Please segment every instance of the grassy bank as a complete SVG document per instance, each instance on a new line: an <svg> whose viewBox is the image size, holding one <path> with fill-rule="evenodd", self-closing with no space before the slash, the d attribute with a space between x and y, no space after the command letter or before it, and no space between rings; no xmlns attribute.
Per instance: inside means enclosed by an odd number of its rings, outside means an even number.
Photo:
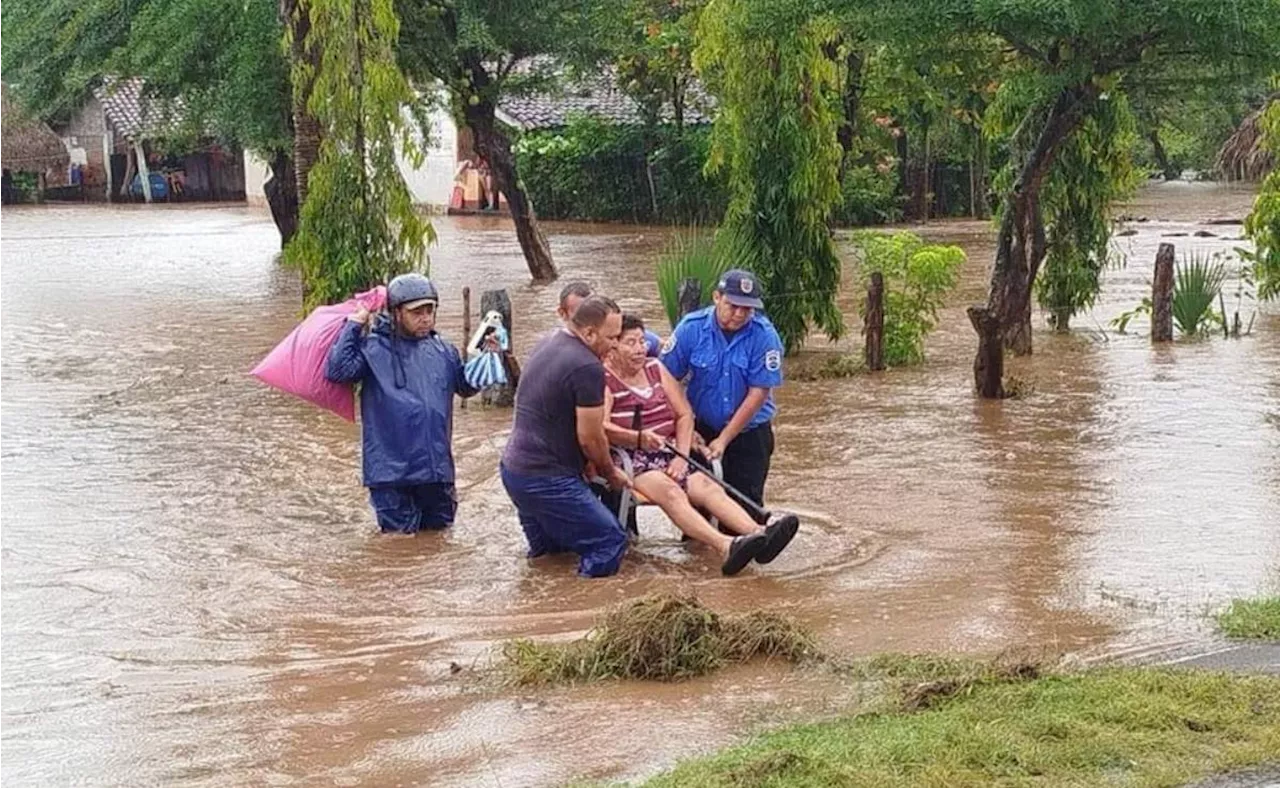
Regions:
<svg viewBox="0 0 1280 788"><path fill-rule="evenodd" d="M1245 639L1280 640L1280 595L1246 600L1240 599L1234 600L1229 608L1216 617L1219 628L1227 637Z"/></svg>
<svg viewBox="0 0 1280 788"><path fill-rule="evenodd" d="M879 711L823 723L789 727L710 757L689 762L648 782L649 786L951 786L1008 785L1069 786L1104 784L1174 786L1215 773L1280 759L1280 678L1117 667L1077 674L1038 676L1032 671L944 672L927 681L915 683Z"/></svg>

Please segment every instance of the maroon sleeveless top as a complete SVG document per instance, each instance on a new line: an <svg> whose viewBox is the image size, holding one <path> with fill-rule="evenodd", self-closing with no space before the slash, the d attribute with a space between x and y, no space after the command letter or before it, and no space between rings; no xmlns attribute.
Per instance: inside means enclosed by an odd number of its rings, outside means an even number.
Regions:
<svg viewBox="0 0 1280 788"><path fill-rule="evenodd" d="M615 426L630 430L635 429L635 411L638 406L641 410L641 429L650 430L665 438L675 437L675 414L662 385L660 361L650 358L645 361L644 372L650 387L649 396L645 397L622 381L606 366L605 371L606 385L614 398L609 418Z"/></svg>

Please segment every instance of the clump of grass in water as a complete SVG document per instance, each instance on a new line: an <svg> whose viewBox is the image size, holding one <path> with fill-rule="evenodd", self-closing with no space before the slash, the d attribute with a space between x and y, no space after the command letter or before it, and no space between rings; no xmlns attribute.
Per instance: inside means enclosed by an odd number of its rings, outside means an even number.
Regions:
<svg viewBox="0 0 1280 788"><path fill-rule="evenodd" d="M526 639L510 641L502 649L503 665L511 681L518 684L565 683L612 679L641 679L671 681L706 674L728 664L743 662L757 656L778 657L796 662L817 656L816 644L809 633L785 617L761 611L740 615L720 615L689 595L653 595L611 609L585 637L566 643L539 643Z"/></svg>
<svg viewBox="0 0 1280 788"><path fill-rule="evenodd" d="M1227 637L1245 639L1280 640L1280 595L1253 599L1235 599L1227 610L1217 615L1217 622L1220 628Z"/></svg>

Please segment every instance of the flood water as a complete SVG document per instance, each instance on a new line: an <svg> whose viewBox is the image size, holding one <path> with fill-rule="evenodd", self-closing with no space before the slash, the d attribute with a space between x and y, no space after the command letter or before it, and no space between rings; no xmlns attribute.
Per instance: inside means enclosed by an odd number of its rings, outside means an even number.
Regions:
<svg viewBox="0 0 1280 788"><path fill-rule="evenodd" d="M836 654L937 650L990 653L1012 645L1047 645L1091 657L1140 655L1213 638L1203 615L1232 597L1274 588L1280 568L1280 309L1261 309L1249 337L1149 345L1141 318L1122 336L1107 323L1147 294L1156 245L1171 240L1180 250L1229 251L1241 227L1201 222L1246 214L1252 194L1198 183L1150 187L1125 212L1149 218L1115 241L1128 263L1106 272L1101 302L1066 335L1037 332L1035 356L1010 366L1034 391L1007 403L978 403L969 391L974 338L962 308L981 299L994 244L987 223L941 222L921 231L970 253L962 284L920 367L836 381L790 383L778 392L777 451L769 484L770 505L803 513L798 541L775 563L723 580L712 557L684 546L658 513L644 513L641 542L614 580L578 580L570 560L526 562L518 522L495 473L511 413L472 406L456 415L460 516L451 532L408 538L378 536L359 481L358 428L258 384L245 374L294 324L301 295L296 277L275 263L278 239L266 214L245 208L36 207L4 210L2 258L3 776L4 785L548 785L579 778L636 778L769 725L836 712L857 691L828 672L757 663L680 685L625 684L538 691L497 690L478 679L497 644L514 636L563 637L581 633L604 606L653 591L688 588L719 609L772 608L797 616ZM556 288L531 287L512 230L498 219L439 219L431 272L442 288L442 332L461 339L461 287L510 289L520 353L553 324ZM662 322L651 271L664 229L553 224L547 228L564 278L589 278L629 308ZM840 297L856 328L856 287Z"/></svg>

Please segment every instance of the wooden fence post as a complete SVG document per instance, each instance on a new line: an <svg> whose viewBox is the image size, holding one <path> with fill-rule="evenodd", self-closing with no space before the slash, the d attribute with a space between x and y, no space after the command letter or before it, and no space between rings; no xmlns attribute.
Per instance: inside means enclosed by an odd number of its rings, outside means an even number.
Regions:
<svg viewBox="0 0 1280 788"><path fill-rule="evenodd" d="M1174 284L1174 245L1169 243L1161 243L1158 248L1153 279L1151 331L1151 342L1166 342L1173 340L1172 303Z"/></svg>
<svg viewBox="0 0 1280 788"><path fill-rule="evenodd" d="M866 307L864 321L865 347L865 361L868 369L874 371L884 370L885 366L883 356L884 312L884 282L882 272L872 272L868 286Z"/></svg>
<svg viewBox="0 0 1280 788"><path fill-rule="evenodd" d="M502 316L503 324L507 332L511 348L514 350L514 339L512 327L512 305L506 289L484 291L480 303L480 312L482 317L492 311L498 311ZM488 388L481 394L484 405L494 405L508 407L514 404L514 387L511 380L507 385Z"/></svg>
<svg viewBox="0 0 1280 788"><path fill-rule="evenodd" d="M681 283L677 292L678 310L677 320L681 319L686 315L701 308L701 282L694 278L684 278Z"/></svg>
<svg viewBox="0 0 1280 788"><path fill-rule="evenodd" d="M463 325L463 347L461 355L462 362L465 364L469 359L471 330L471 290L469 286L464 286L462 290ZM467 401L465 398L460 400L460 407L465 410L467 406Z"/></svg>

